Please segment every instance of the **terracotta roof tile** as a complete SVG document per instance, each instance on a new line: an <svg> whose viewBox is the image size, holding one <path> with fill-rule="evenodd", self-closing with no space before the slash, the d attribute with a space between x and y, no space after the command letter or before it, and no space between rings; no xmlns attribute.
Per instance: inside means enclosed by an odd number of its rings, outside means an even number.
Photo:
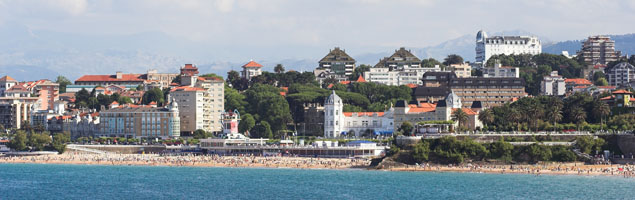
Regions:
<svg viewBox="0 0 635 200"><path fill-rule="evenodd" d="M612 94L631 94L633 93L625 90L615 90L617 91L613 91Z"/></svg>
<svg viewBox="0 0 635 200"><path fill-rule="evenodd" d="M205 91L205 89L196 87L186 86L180 86L182 87L177 87L172 89L171 91L170 89L170 92L181 91Z"/></svg>
<svg viewBox="0 0 635 200"><path fill-rule="evenodd" d="M473 109L467 108L461 108L463 111L464 112L468 115L476 115L477 113L472 110ZM453 112L457 110L457 108L453 108L452 111Z"/></svg>
<svg viewBox="0 0 635 200"><path fill-rule="evenodd" d="M565 83L568 84L585 85L592 85L592 82L586 79L580 78L571 78L569 79L565 79Z"/></svg>
<svg viewBox="0 0 635 200"><path fill-rule="evenodd" d="M2 76L4 77L0 78L0 81L3 82L17 82L17 80L16 80L11 77L7 76Z"/></svg>
<svg viewBox="0 0 635 200"><path fill-rule="evenodd" d="M246 64L241 67L243 67L247 68L248 67L253 67L258 68L263 67L262 65L254 61L251 61Z"/></svg>

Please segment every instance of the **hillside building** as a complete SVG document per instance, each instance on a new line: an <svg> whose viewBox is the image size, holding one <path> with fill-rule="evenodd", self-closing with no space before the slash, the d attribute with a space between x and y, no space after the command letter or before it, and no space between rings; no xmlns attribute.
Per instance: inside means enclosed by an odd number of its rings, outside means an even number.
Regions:
<svg viewBox="0 0 635 200"><path fill-rule="evenodd" d="M548 76L544 76L542 81L541 82L541 95L557 96L561 96L566 94L566 90L564 78L563 77L558 75L558 71L552 71L550 75Z"/></svg>
<svg viewBox="0 0 635 200"><path fill-rule="evenodd" d="M488 37L485 31L481 30L477 33L476 40L476 63L484 66L487 61L491 56L496 55L505 54L503 55L522 54L527 54L536 55L542 53L542 48L540 40L534 36L496 36Z"/></svg>
<svg viewBox="0 0 635 200"><path fill-rule="evenodd" d="M587 66L602 65L606 65L613 61L617 61L622 53L615 50L615 42L607 36L599 36L591 36L583 42L581 50L577 52L577 56L587 64Z"/></svg>
<svg viewBox="0 0 635 200"><path fill-rule="evenodd" d="M356 66L356 61L343 50L336 46L333 50L329 50L329 53L325 56L318 62L319 66L314 70L314 74L316 77L319 83L328 78L333 78L339 81L344 81L348 80L348 77L352 75Z"/></svg>
<svg viewBox="0 0 635 200"><path fill-rule="evenodd" d="M246 64L242 66L243 70L242 71L242 77L248 80L251 80L253 77L258 76L262 74L262 70L261 69L263 66L260 64L252 60Z"/></svg>
<svg viewBox="0 0 635 200"><path fill-rule="evenodd" d="M629 63L623 62L610 67L605 69L605 75L607 79L609 85L619 87L631 87L635 86L635 67Z"/></svg>

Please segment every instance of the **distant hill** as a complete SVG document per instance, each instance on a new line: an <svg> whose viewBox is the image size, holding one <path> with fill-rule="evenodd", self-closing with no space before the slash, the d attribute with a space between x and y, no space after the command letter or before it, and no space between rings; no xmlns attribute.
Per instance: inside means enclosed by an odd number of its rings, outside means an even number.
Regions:
<svg viewBox="0 0 635 200"><path fill-rule="evenodd" d="M543 52L553 54L559 54L563 51L568 51L571 56L581 49L582 44L585 39L580 40L572 40L543 45ZM615 42L615 46L616 50L621 51L623 55L635 55L635 34L631 34L619 35L609 35Z"/></svg>

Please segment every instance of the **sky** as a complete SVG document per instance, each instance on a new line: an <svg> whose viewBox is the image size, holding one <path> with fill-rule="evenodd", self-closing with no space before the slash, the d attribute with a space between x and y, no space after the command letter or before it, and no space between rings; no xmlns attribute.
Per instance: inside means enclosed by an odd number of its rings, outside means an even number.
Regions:
<svg viewBox="0 0 635 200"><path fill-rule="evenodd" d="M181 48L195 48L186 45L205 47L196 51L210 51L205 56L215 55L214 60L230 60L251 58L300 59L316 54L321 57L332 47L339 46L357 54L390 51L399 47L427 47L469 34L474 35L481 29L491 32L511 30L522 30L546 37L553 41L580 39L596 34L623 34L635 32L632 22L635 17L635 1L631 0L392 0L313 0L99 0L0 0L0 28L18 25L27 27L29 31L43 31L63 34L88 36L94 38L124 36L147 33L161 33L186 46Z"/></svg>

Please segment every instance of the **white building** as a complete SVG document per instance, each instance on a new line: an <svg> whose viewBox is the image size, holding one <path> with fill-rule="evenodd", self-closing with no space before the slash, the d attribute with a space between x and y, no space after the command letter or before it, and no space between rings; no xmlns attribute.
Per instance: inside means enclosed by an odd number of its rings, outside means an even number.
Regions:
<svg viewBox="0 0 635 200"><path fill-rule="evenodd" d="M483 76L483 77L487 77L494 78L492 77L509 78L519 78L519 71L520 71L518 67L512 67L502 66L500 63L496 63L493 68L489 67L490 68L482 68Z"/></svg>
<svg viewBox="0 0 635 200"><path fill-rule="evenodd" d="M170 97L178 103L179 107L180 127L180 131L185 132L193 133L196 129L201 129L205 130L203 121L204 117L203 109L205 89L195 87L187 86L180 86L182 87L173 88L170 92ZM210 129L205 131L211 131Z"/></svg>
<svg viewBox="0 0 635 200"><path fill-rule="evenodd" d="M451 92L444 100L440 101L436 104L426 103L409 105L404 101L399 101L395 107L392 107L385 112L342 112L343 108L343 102L339 96L333 92L327 99L325 103L324 122L324 137L329 138L336 138L344 136L354 136L356 137L382 135L392 135L404 121L408 121L414 124L421 121L446 121L451 120L453 112L461 108L468 116L468 120L465 125L472 130L478 127L482 127L482 123L478 120L478 113L481 107L469 108L462 108L460 97ZM455 126L459 124L457 122L453 124L444 126ZM482 105L479 103L472 105Z"/></svg>
<svg viewBox="0 0 635 200"><path fill-rule="evenodd" d="M370 71L364 72L364 77L366 81L390 85L400 85L415 84L419 85L422 84L421 78L424 73L442 71L437 65L433 68L425 68L421 66L421 60L415 56L408 50L402 47L398 50L394 50L396 52L389 57L382 58Z"/></svg>
<svg viewBox="0 0 635 200"><path fill-rule="evenodd" d="M605 74L608 82L610 86L624 87L633 86L630 84L635 83L635 67L627 62L623 62L618 64L611 67L605 69Z"/></svg>
<svg viewBox="0 0 635 200"><path fill-rule="evenodd" d="M247 79L250 80L254 77L262 74L261 68L263 67L262 65L251 60L251 61L246 64L242 66L243 70L242 73L242 77Z"/></svg>
<svg viewBox="0 0 635 200"><path fill-rule="evenodd" d="M548 76L543 77L543 79L541 83L541 94L544 95L554 95L558 96L565 95L566 91L566 85L563 77L558 75L558 71L552 71L550 75Z"/></svg>
<svg viewBox="0 0 635 200"><path fill-rule="evenodd" d="M488 37L485 31L480 30L477 34L476 39L476 62L484 65L491 56L496 55L505 54L503 55L522 54L529 54L533 55L540 54L542 51L540 40L534 36L498 36Z"/></svg>

